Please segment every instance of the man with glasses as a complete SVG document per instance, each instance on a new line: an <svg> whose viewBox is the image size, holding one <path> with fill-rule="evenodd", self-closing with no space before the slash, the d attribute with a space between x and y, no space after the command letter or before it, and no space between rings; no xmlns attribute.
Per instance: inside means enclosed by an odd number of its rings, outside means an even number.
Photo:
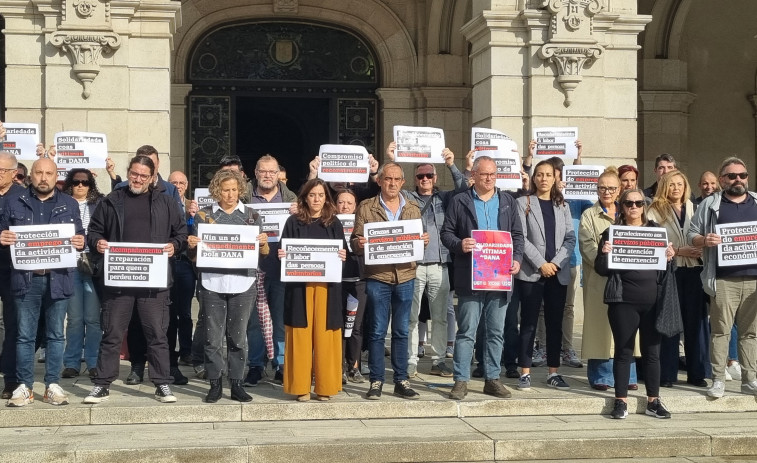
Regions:
<svg viewBox="0 0 757 463"><path fill-rule="evenodd" d="M425 250L423 259L417 263L415 285L409 322L408 365L408 376L413 377L417 373L419 342L418 325L422 298L425 294L428 299L431 324L431 345L433 349L431 374L450 378L454 372L444 362L447 346L447 309L450 286L447 266L451 261L448 249L441 243L440 234L449 201L455 193L465 188L463 175L454 164L454 153L446 147L442 153L446 164L453 178L455 190L441 191L436 186L438 178L434 164L418 164L415 169L415 190L408 193L409 197L417 202L421 210L422 227L429 235L429 243ZM396 142L391 142L386 153L392 162L395 158Z"/></svg>
<svg viewBox="0 0 757 463"><path fill-rule="evenodd" d="M0 280L6 284L0 284L0 298L2 302L2 311L0 311L0 371L3 375L4 383L4 388L2 392L2 399L9 399L18 385L16 374L16 358L17 320L14 302L9 284L12 268L9 247L0 247ZM17 161L14 155L6 152L0 152L0 215L5 208L5 203L8 198L26 191L24 187L15 182L14 178L17 171Z"/></svg>
<svg viewBox="0 0 757 463"><path fill-rule="evenodd" d="M496 188L497 167L494 160L487 156L480 156L473 162L472 173L474 184L468 190L452 197L441 233L441 241L455 256L454 288L459 299L456 315L458 328L453 358L454 366L454 385L449 398L461 401L467 394L467 384L470 379L470 368L479 320L484 316L484 394L506 399L512 395L499 380L501 369L500 362L502 354L504 325L509 293L502 291L473 291L472 286L472 268L471 253L476 245L475 239L471 238L471 230L492 230L507 231L511 233L513 254L510 272L513 276L518 273L523 256L524 240L521 223L517 213L515 201L511 195Z"/></svg>
<svg viewBox="0 0 757 463"><path fill-rule="evenodd" d="M748 191L748 174L745 163L734 156L723 161L719 171L719 180L722 191L713 193L702 201L691 223L687 238L689 245L706 248L702 256L704 267L701 276L705 291L714 301L710 306L711 341L710 354L712 366L713 384L706 394L715 398L723 397L729 344L732 325L736 322L739 341L739 356L742 366L742 392L757 395L757 380L755 376L757 367L757 290L757 263L734 266L718 266L718 245L723 242L716 230L715 225L757 221L757 194Z"/></svg>
<svg viewBox="0 0 757 463"><path fill-rule="evenodd" d="M127 172L128 184L113 191L99 205L92 216L87 239L91 251L103 254L111 242L125 242L165 244L164 251L170 257L186 249L187 230L185 219L176 201L166 196L160 187L150 188L157 169L148 156L136 156L130 161ZM174 380L171 376L168 344L166 334L169 306L169 289L172 283L170 266L168 272L168 289L103 287L102 309L102 322L103 335L97 365L97 376L93 381L95 385L89 395L84 399L84 403L98 403L108 399L110 384L117 378L119 369L119 355L122 341L134 311L138 312L140 322L146 341L150 378L156 387L155 396L158 401L166 403L177 401L169 386Z"/></svg>

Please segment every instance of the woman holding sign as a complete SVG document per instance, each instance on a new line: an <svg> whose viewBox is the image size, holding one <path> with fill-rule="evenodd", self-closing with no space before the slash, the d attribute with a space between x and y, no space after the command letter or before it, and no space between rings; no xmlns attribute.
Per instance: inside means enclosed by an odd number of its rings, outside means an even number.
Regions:
<svg viewBox="0 0 757 463"><path fill-rule="evenodd" d="M313 375L315 379L314 391L319 400L326 401L342 389L342 330L344 318L341 283L304 283L286 282L284 321L285 329L284 393L297 396L298 401L309 401ZM336 207L327 191L327 185L321 179L311 179L303 185L298 196L298 213L289 217L281 234L281 240L289 238L318 240L325 239L337 239L343 241L343 247L338 252L341 261L346 261L346 246L342 224L336 216ZM281 248L278 253L279 258L285 258L285 251Z"/></svg>
<svg viewBox="0 0 757 463"><path fill-rule="evenodd" d="M649 218L659 223L667 229L668 236L676 251L676 268L675 273L678 289L680 309L684 323L684 346L686 359L687 383L699 387L708 387L705 378L712 377L709 351L710 330L706 297L700 276L703 268L700 259L702 255L702 248L686 245L686 238L694 212L694 205L690 199L691 195L690 183L682 172L675 170L663 175L658 181L658 188L649 211ZM671 337L663 337L660 352L661 372L660 379L662 387L671 387L677 381L679 365L679 334Z"/></svg>
<svg viewBox="0 0 757 463"><path fill-rule="evenodd" d="M249 402L252 398L242 386L248 350L247 337L247 325L255 304L257 292L255 284L257 269L200 268L198 296L205 323L205 367L211 387L204 401L211 403L217 402L222 396L221 378L223 370L227 367L232 401ZM258 213L244 205L239 198L247 195L248 184L240 172L231 170L219 170L213 177L209 186L210 195L216 201L213 205L205 207L196 213L193 232L188 238L188 254L192 260L196 260L198 244L202 241L197 235L200 224L238 225L261 225L262 221ZM261 256L266 256L269 252L266 233L259 233L257 237ZM227 346L227 365L223 361L223 349L224 338Z"/></svg>
<svg viewBox="0 0 757 463"><path fill-rule="evenodd" d="M530 194L517 199L518 211L525 236L524 259L520 271L516 276L521 302L521 325L518 361L522 371L518 386L519 390L528 390L531 386L530 370L532 365L533 345L540 308L543 302L546 331L547 363L549 368L547 385L559 389L569 389L569 386L557 372L561 362L562 321L570 275L569 261L576 241L570 212L558 187L556 169L551 163L542 160L535 168L531 184Z"/></svg>
<svg viewBox="0 0 757 463"><path fill-rule="evenodd" d="M624 419L627 415L627 394L631 363L637 330L640 336L643 361L645 384L648 402L645 413L656 418L670 418L670 414L659 400L660 372L659 354L661 337L656 328L658 296L658 286L665 281L666 271L648 270L612 270L608 268L609 260L608 255L613 248L609 241L609 229L602 233L599 250L595 263L595 268L599 274L608 277L603 300L608 304L608 317L615 345L614 365L613 370L615 381L615 402L611 416L616 419ZM637 188L624 191L620 198L620 210L614 225L641 227L659 227L656 223L648 219L645 212L645 201L643 192ZM665 251L668 261L675 255L671 242Z"/></svg>

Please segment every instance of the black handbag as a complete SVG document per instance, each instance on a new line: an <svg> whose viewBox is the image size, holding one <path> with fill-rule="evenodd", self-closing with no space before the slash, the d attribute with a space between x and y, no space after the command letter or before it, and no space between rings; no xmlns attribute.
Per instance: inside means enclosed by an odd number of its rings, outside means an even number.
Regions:
<svg viewBox="0 0 757 463"><path fill-rule="evenodd" d="M678 295L675 274L676 265L673 258L668 264L663 276L662 281L658 288L657 309L657 316L655 324L656 329L662 336L671 337L683 332L684 327Z"/></svg>
<svg viewBox="0 0 757 463"><path fill-rule="evenodd" d="M94 272L92 263L90 262L89 253L85 252L81 252L77 260L77 269L80 273L92 276Z"/></svg>

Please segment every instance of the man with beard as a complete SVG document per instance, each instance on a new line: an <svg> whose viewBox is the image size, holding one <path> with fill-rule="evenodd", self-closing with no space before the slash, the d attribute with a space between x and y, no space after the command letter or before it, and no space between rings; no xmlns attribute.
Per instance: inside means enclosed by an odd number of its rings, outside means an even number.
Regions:
<svg viewBox="0 0 757 463"><path fill-rule="evenodd" d="M130 161L127 172L128 185L117 188L108 195L96 209L90 221L88 243L91 250L103 254L108 248L110 242L123 242L164 244L163 250L170 257L183 251L186 246L187 232L186 222L178 203L163 193L162 184L151 187L153 177L157 171L153 162L148 156L136 156ZM173 379L170 374L168 344L166 334L169 307L169 289L172 283L172 276L170 266L168 272L168 288L124 288L104 286L103 291L102 338L97 365L97 376L94 380L95 385L83 403L98 403L108 399L110 383L118 376L120 348L135 306L138 313L146 340L150 378L156 387L155 396L158 401L166 403L177 401L169 386Z"/></svg>
<svg viewBox="0 0 757 463"><path fill-rule="evenodd" d="M757 395L757 380L755 373L757 354L757 277L757 264L723 266L718 264L718 246L723 240L716 230L716 225L744 222L757 222L757 194L748 191L748 173L745 163L735 156L724 160L719 171L719 180L722 191L714 193L703 200L694 217L687 238L690 245L706 248L703 254L704 269L701 274L705 291L715 302L710 304L711 343L710 354L712 366L713 384L706 394L715 398L723 397L728 348L732 326L736 321L739 343L739 357L742 363L742 392Z"/></svg>
<svg viewBox="0 0 757 463"><path fill-rule="evenodd" d="M40 317L45 316L45 334L47 345L44 380L46 388L43 401L55 405L68 405L68 397L58 383L63 365L64 337L64 324L69 298L74 294L73 268L35 270L11 270L10 284L17 314L16 375L19 384L6 405L13 407L20 407L33 403L34 365L35 344ZM78 250L84 250L85 239L77 202L71 197L58 191L56 187L57 166L50 158L41 158L33 163L30 171L31 185L29 189L7 198L0 217L0 244L7 246L16 244L17 234L9 230L9 226L60 224L74 224L75 236L71 237L71 244Z"/></svg>

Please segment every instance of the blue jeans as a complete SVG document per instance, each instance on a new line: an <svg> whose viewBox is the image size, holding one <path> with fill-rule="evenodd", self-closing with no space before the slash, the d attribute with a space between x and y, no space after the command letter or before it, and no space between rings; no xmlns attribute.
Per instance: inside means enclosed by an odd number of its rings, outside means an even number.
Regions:
<svg viewBox="0 0 757 463"><path fill-rule="evenodd" d="M728 359L730 360L734 360L738 361L738 336L737 327L735 323L731 330L731 335L729 344Z"/></svg>
<svg viewBox="0 0 757 463"><path fill-rule="evenodd" d="M265 275L264 280L264 285L272 321L273 328L274 358L272 362L273 367L279 369L284 367L284 342L285 338L284 317L284 302L285 286L279 279L279 275ZM248 357L249 367L264 367L266 359L266 348L259 321L257 310L254 306L247 326L248 348Z"/></svg>
<svg viewBox="0 0 757 463"><path fill-rule="evenodd" d="M520 297L517 285L513 285L513 289L510 293L510 298L507 306L504 325L504 336L502 356L500 364L504 366L508 370L513 370L517 369L517 365L519 345L519 323ZM477 364L483 365L483 356L484 324L482 319L479 324L475 345L475 359Z"/></svg>
<svg viewBox="0 0 757 463"><path fill-rule="evenodd" d="M66 340L63 363L65 368L71 368L80 371L80 362L83 346L85 350L84 357L87 369L96 368L96 366L102 333L100 322L100 302L94 288L94 284L90 275L83 274L75 270L73 274L74 278L74 293L68 303L66 329Z"/></svg>
<svg viewBox="0 0 757 463"><path fill-rule="evenodd" d="M385 378L384 351L384 345L391 315L392 330L391 335L391 362L394 373L393 379L395 383L408 379L407 371L408 359L408 330L410 314L413 299L415 279L399 284L392 284L384 283L374 279L366 279L366 294L368 303L372 308L370 318L367 325L370 378L370 382L379 381L383 383Z"/></svg>
<svg viewBox="0 0 757 463"><path fill-rule="evenodd" d="M615 385L613 370L614 363L613 359L588 359L587 364L587 375L590 385L602 384L613 388ZM635 361L632 361L630 367L630 375L629 384L638 384Z"/></svg>
<svg viewBox="0 0 757 463"><path fill-rule="evenodd" d="M16 366L18 381L32 389L34 382L34 362L35 344L40 315L44 314L46 326L46 336L47 344L44 381L46 386L55 383L59 383L63 362L64 340L64 321L68 304L68 299L50 299L49 282L50 274L43 276L33 276L27 293L21 296L15 296L18 319L18 333Z"/></svg>
<svg viewBox="0 0 757 463"><path fill-rule="evenodd" d="M504 326L508 301L508 293L496 291L480 291L470 296L460 296L456 316L458 328L453 356L454 366L454 381L470 381L470 369L479 321L483 322L483 338L482 343L484 376L486 380L499 379L501 369L500 362L502 355Z"/></svg>

